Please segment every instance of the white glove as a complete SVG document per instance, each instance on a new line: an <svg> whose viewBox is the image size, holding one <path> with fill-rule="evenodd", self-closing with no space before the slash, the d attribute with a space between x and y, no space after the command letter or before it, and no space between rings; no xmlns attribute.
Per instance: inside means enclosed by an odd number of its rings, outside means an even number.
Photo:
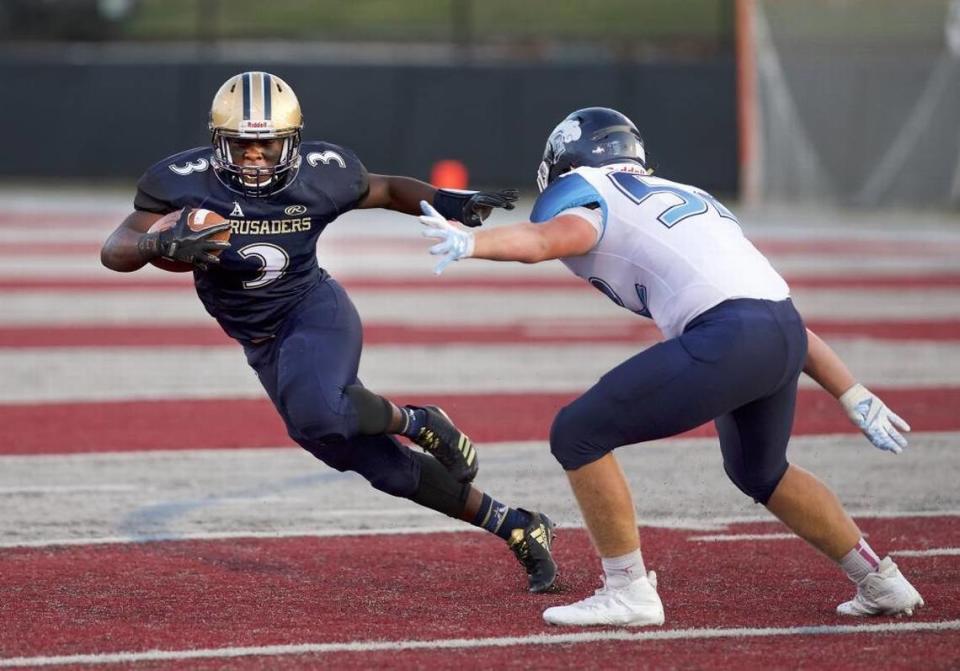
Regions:
<svg viewBox="0 0 960 671"><path fill-rule="evenodd" d="M907 441L897 429L906 432L910 432L910 426L901 418L889 409L881 400L862 385L858 383L842 394L839 400L851 421L860 429L875 447L898 454L907 446Z"/></svg>
<svg viewBox="0 0 960 671"><path fill-rule="evenodd" d="M474 249L474 233L452 225L429 204L425 201L420 202L423 215L418 218L426 228L421 232L424 237L439 239L441 241L429 248L431 255L438 255L443 257L434 269L435 274L439 275L451 262L472 256Z"/></svg>

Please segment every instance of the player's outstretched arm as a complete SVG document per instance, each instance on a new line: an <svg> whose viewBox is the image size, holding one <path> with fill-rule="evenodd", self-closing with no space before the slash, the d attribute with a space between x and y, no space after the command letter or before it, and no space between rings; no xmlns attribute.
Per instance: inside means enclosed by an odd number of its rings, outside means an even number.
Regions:
<svg viewBox="0 0 960 671"><path fill-rule="evenodd" d="M851 421L859 428L876 448L899 454L908 442L901 433L910 431L909 425L886 406L882 400L857 381L839 356L821 339L807 328L808 342L808 353L804 368L805 372L840 402Z"/></svg>
<svg viewBox="0 0 960 671"><path fill-rule="evenodd" d="M500 261L516 261L526 263L536 263L547 260L585 254L596 244L598 234L593 225L580 217L570 214L561 215L541 224L523 222L475 232L461 228L450 222L425 201L420 204L423 212L420 219L425 228L422 235L440 240L430 248L430 253L442 257L434 271L439 275L450 262L466 258L477 258Z"/></svg>
<svg viewBox="0 0 960 671"><path fill-rule="evenodd" d="M142 237L155 222L160 219L162 215L141 211L135 211L128 215L123 221L106 240L101 250L101 261L104 266L112 270L120 272L132 272L144 266L149 260L140 251L139 244Z"/></svg>
<svg viewBox="0 0 960 671"><path fill-rule="evenodd" d="M839 399L841 395L856 383L855 377L833 349L828 346L822 339L809 329L807 329L808 345L808 352L803 371L808 375L835 398Z"/></svg>
<svg viewBox="0 0 960 671"><path fill-rule="evenodd" d="M385 208L408 214L420 214L420 201L427 201L448 219L455 220L472 227L479 226L489 215L494 207L512 210L519 194L514 188L497 192L472 191L448 189L438 189L427 183L409 177L369 174L369 190L357 207L361 209L374 208Z"/></svg>

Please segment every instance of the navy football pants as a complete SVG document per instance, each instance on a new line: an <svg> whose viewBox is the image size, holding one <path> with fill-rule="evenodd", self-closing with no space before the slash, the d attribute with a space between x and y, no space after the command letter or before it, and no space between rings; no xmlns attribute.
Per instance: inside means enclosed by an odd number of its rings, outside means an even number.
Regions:
<svg viewBox="0 0 960 671"><path fill-rule="evenodd" d="M420 479L420 465L410 449L388 435L367 436L359 435L357 414L343 390L349 385L360 383L357 377L362 344L362 325L355 307L341 286L331 278L327 278L303 298L287 317L276 337L262 343L244 345L247 359L284 421L291 438L323 462L340 471L353 471L364 477L377 489L393 495L408 498L416 492Z"/></svg>
<svg viewBox="0 0 960 671"><path fill-rule="evenodd" d="M551 430L551 450L565 470L573 470L597 460L617 447L672 436L714 420L719 434L725 472L740 490L765 504L787 469L786 450L793 421L798 379L806 359L807 341L804 323L789 299L781 302L750 299L728 300L693 319L680 336L658 344L629 359L603 376L593 387L558 413Z"/></svg>

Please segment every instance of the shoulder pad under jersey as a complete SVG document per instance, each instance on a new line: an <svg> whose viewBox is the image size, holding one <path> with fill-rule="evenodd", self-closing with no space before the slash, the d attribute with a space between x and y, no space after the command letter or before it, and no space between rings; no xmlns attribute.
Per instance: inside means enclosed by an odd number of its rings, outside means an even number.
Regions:
<svg viewBox="0 0 960 671"><path fill-rule="evenodd" d="M209 147L198 147L165 158L151 166L142 176L137 185L137 192L134 203L136 209L159 213L165 213L182 207L184 201L203 197L206 190L206 173L212 169L210 165L211 151Z"/></svg>
<svg viewBox="0 0 960 671"><path fill-rule="evenodd" d="M530 219L533 223L542 223L552 218L561 212L570 208L594 205L599 206L602 212L602 225L605 230L607 218L607 204L601 193L581 175L573 172L560 177L548 186L540 195L535 202Z"/></svg>
<svg viewBox="0 0 960 671"><path fill-rule="evenodd" d="M301 144L302 163L299 178L322 187L342 212L353 208L365 197L369 188L369 179L367 170L356 154L348 148L326 142L316 141L308 141Z"/></svg>

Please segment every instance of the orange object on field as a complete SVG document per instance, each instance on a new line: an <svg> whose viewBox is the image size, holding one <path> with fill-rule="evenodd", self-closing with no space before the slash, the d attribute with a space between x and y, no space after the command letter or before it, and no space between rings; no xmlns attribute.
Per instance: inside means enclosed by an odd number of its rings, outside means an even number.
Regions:
<svg viewBox="0 0 960 671"><path fill-rule="evenodd" d="M452 159L437 161L432 168L430 181L436 188L443 188L466 189L469 181L468 171L465 165L460 161Z"/></svg>

